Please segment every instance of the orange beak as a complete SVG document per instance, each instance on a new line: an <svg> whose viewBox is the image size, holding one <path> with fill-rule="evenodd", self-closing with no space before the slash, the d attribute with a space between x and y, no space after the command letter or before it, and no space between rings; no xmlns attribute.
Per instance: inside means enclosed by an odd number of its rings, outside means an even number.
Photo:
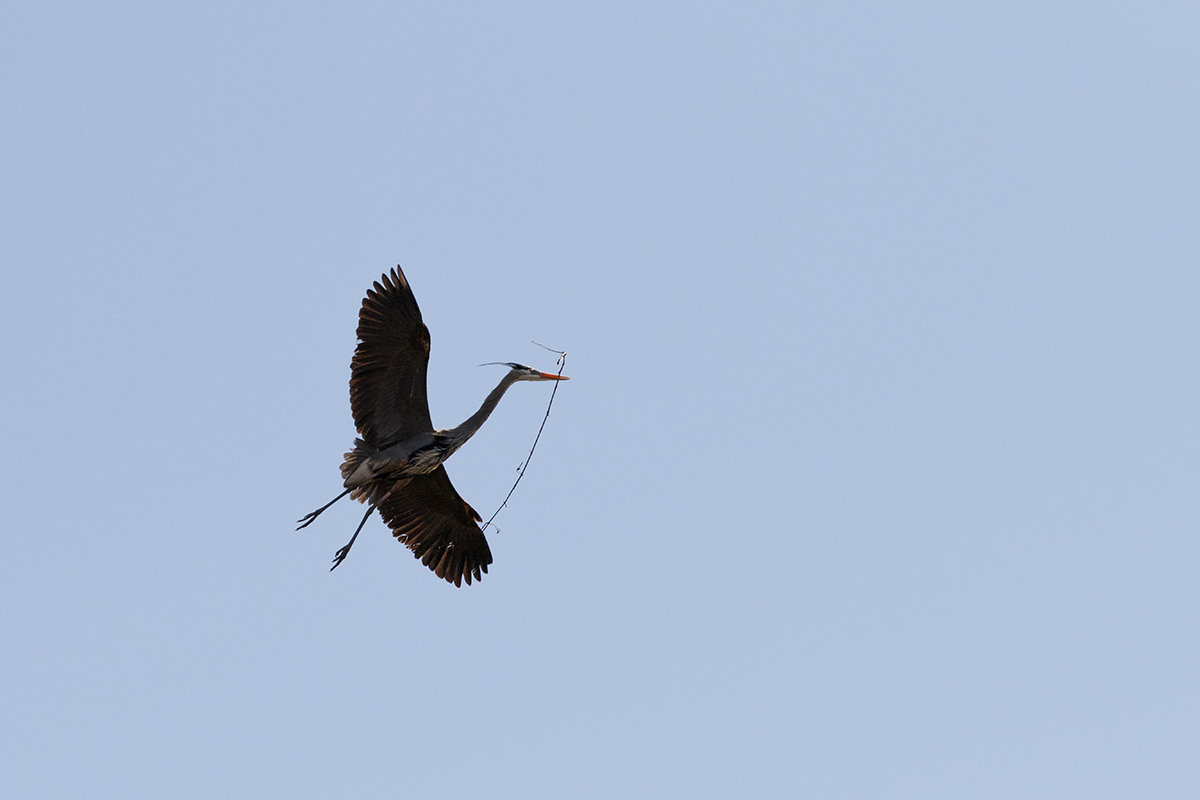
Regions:
<svg viewBox="0 0 1200 800"><path fill-rule="evenodd" d="M541 378L549 380L570 380L570 377L558 375L542 372L538 374L540 374Z"/></svg>

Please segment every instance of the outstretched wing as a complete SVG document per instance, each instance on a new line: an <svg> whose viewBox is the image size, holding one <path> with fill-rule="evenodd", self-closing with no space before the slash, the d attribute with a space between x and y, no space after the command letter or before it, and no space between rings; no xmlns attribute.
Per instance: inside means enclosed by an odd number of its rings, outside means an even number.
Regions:
<svg viewBox="0 0 1200 800"><path fill-rule="evenodd" d="M398 267L385 274L368 290L360 311L357 332L358 341L351 367L350 394L353 417L357 430L366 442L381 449L419 433L432 431L426 392L426 378L430 347L429 333L421 318L420 310L402 270Z"/></svg>
<svg viewBox="0 0 1200 800"><path fill-rule="evenodd" d="M414 554L439 577L460 586L463 579L469 586L473 578L478 581L492 562L492 556L486 539L478 524L482 517L460 497L452 485L443 465L432 472L411 477L406 485L397 488L379 504L380 514L396 538L412 550Z"/></svg>

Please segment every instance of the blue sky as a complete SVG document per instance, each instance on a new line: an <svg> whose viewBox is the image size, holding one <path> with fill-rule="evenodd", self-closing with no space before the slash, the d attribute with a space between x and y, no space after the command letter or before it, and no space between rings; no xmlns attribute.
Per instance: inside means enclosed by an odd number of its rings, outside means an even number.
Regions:
<svg viewBox="0 0 1200 800"><path fill-rule="evenodd" d="M15 3L2 11L0 197L3 212L4 520L9 544L0 574L4 636L0 792L13 797L483 796L488 797L1195 797L1200 736L1196 372L1200 182L1199 11L1172 4L507 4L116 4ZM555 366L531 339L568 351L567 375L528 473L489 536L496 563L481 584L457 590L432 576L374 520L335 574L326 568L362 513L345 500L300 534L292 522L339 491L338 462L354 435L346 393L357 308L365 289L394 263L404 265L433 337L428 393L436 426L462 422L500 376L485 360ZM550 386L521 383L447 469L461 494L487 516L507 493L544 414Z"/></svg>

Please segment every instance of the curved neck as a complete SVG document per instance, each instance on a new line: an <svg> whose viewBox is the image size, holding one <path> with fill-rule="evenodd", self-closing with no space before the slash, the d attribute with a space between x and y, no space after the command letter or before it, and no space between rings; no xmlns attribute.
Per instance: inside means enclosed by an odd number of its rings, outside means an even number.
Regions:
<svg viewBox="0 0 1200 800"><path fill-rule="evenodd" d="M517 381L517 372L510 371L501 379L497 385L486 397L478 410L460 425L439 433L450 441L446 453L447 457L461 446L472 436L476 433L497 406L501 398L510 386Z"/></svg>

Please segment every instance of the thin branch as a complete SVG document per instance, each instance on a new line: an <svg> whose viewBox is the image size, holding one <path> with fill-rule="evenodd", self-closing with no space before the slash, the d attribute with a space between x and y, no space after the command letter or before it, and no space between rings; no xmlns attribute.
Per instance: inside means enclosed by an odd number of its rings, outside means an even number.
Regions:
<svg viewBox="0 0 1200 800"><path fill-rule="evenodd" d="M535 438L529 454L521 465L519 473L513 485L500 505L483 526L482 530L486 531L489 526L495 527L498 533L500 528L493 525L493 521L502 509L506 507L508 502L525 473L549 416L558 386L561 381L556 381L549 400L546 412ZM559 365L558 375L561 376L565 365L566 352L553 349L534 341L533 343L552 352L559 354L557 361Z"/></svg>

